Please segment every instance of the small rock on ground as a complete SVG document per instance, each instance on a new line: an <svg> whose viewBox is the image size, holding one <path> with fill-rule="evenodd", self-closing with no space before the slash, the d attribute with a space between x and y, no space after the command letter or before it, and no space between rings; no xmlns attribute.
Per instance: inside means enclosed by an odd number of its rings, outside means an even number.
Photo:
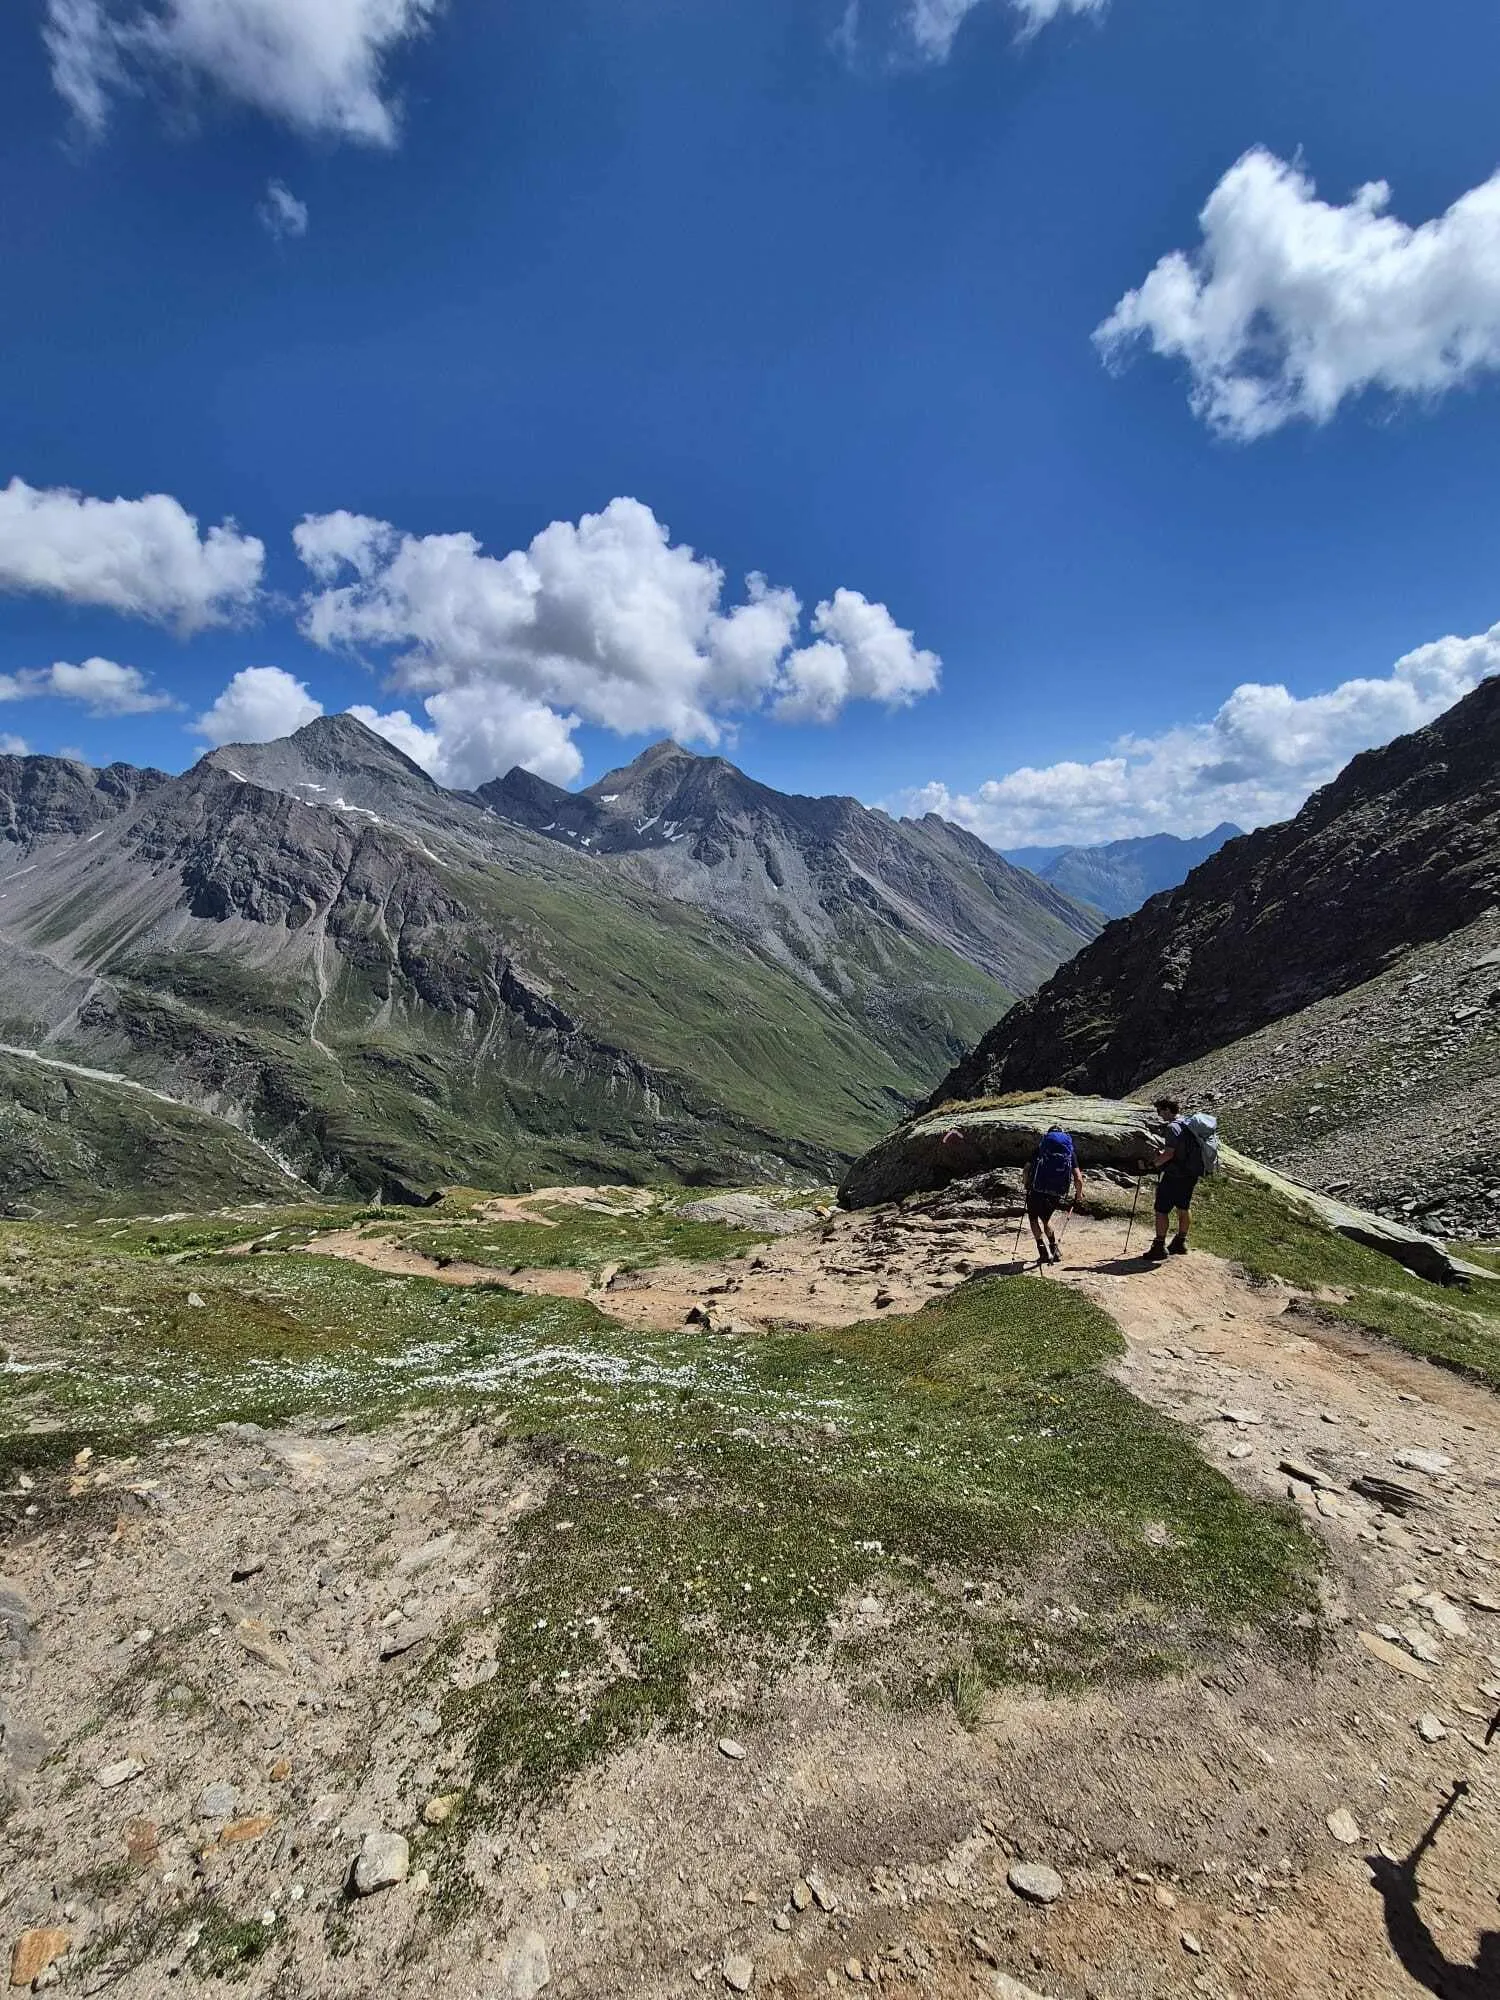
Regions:
<svg viewBox="0 0 1500 2000"><path fill-rule="evenodd" d="M1012 1890L1026 1900L1044 1905L1054 1903L1064 1894L1064 1882L1056 1871L1042 1864L1020 1862L1012 1865L1008 1871L1007 1880Z"/></svg>
<svg viewBox="0 0 1500 2000"><path fill-rule="evenodd" d="M110 1762L100 1767L95 1774L97 1785L106 1790L115 1789L134 1780L142 1774L145 1766L136 1758L125 1758Z"/></svg>
<svg viewBox="0 0 1500 2000"><path fill-rule="evenodd" d="M1334 1839L1345 1845L1354 1845L1361 1839L1361 1829L1351 1812L1346 1808L1341 1807L1328 1814L1326 1822L1327 1826Z"/></svg>
<svg viewBox="0 0 1500 2000"><path fill-rule="evenodd" d="M385 1832L373 1832L366 1835L353 1869L352 1882L356 1893L367 1896L404 1881L408 1875L410 1862L408 1841L401 1835Z"/></svg>
<svg viewBox="0 0 1500 2000"><path fill-rule="evenodd" d="M725 1958L721 1969L724 1982L733 1992L744 1993L751 1991L754 1981L754 1964L748 1957L741 1955L730 1955Z"/></svg>
<svg viewBox="0 0 1500 2000"><path fill-rule="evenodd" d="M27 1987L40 1980L70 1948L70 1936L65 1930L52 1928L35 1928L23 1932L17 1941L12 1956L9 1981L14 1988Z"/></svg>
<svg viewBox="0 0 1500 2000"><path fill-rule="evenodd" d="M529 1929L510 1932L506 1940L500 1966L500 1985L496 2000L533 2000L551 1981L551 1970L546 1942L538 1931Z"/></svg>

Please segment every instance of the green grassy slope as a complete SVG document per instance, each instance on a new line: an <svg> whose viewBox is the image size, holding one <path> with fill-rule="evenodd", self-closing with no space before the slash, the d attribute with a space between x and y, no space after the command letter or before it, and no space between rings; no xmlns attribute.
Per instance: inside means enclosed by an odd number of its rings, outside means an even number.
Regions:
<svg viewBox="0 0 1500 2000"><path fill-rule="evenodd" d="M959 1049L1010 996L986 974L909 936L872 936L850 991L834 997L818 992L701 911L629 888L603 901L577 884L501 870L451 868L443 876L471 918L429 935L439 975L460 993L501 937L526 979L577 1024L589 1046L581 1050L513 1012L429 1003L405 966L394 973L372 909L370 952L327 953L332 988L320 1009L311 983L216 950L212 931L167 961L123 947L104 962L119 998L110 1021L76 1052L187 1097L245 1104L259 1132L331 1192L369 1195L394 1184L428 1187L457 1181L499 1189L581 1178L732 1183L831 1172L899 1116L947 1052Z"/></svg>
<svg viewBox="0 0 1500 2000"><path fill-rule="evenodd" d="M1279 1277L1294 1286L1343 1294L1316 1307L1329 1321L1357 1329L1500 1390L1500 1282L1444 1290L1422 1280L1385 1256L1333 1234L1309 1217L1291 1209L1271 1190L1243 1176L1231 1174L1202 1184L1194 1208L1194 1239L1203 1248L1231 1258L1259 1277Z"/></svg>
<svg viewBox="0 0 1500 2000"><path fill-rule="evenodd" d="M0 1210L42 1215L179 1208L255 1197L288 1202L304 1191L294 1178L226 1123L125 1086L76 1076L27 1059L0 1053Z"/></svg>

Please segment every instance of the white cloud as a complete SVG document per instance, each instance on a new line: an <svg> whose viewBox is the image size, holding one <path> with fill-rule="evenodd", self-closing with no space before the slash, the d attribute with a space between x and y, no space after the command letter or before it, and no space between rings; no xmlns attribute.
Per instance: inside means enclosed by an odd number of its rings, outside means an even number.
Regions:
<svg viewBox="0 0 1500 2000"><path fill-rule="evenodd" d="M887 62L917 61L938 64L948 60L963 24L986 0L848 0L833 40L834 47L853 61L864 43L873 44ZM1007 0L1011 11L1020 17L1021 39L1029 38L1061 16L1101 14L1108 0Z"/></svg>
<svg viewBox="0 0 1500 2000"><path fill-rule="evenodd" d="M20 757L30 754L26 740L15 734L3 733L0 737L0 755Z"/></svg>
<svg viewBox="0 0 1500 2000"><path fill-rule="evenodd" d="M935 654L916 648L912 633L897 627L885 605L870 603L858 592L840 588L832 600L818 604L812 623L819 641L790 655L773 712L783 720L833 721L850 699L878 700L890 708L903 707L938 687L941 663Z"/></svg>
<svg viewBox="0 0 1500 2000"><path fill-rule="evenodd" d="M55 86L88 131L103 132L114 96L163 79L189 89L206 87L309 134L389 147L398 139L397 111L386 81L387 62L396 49L428 29L442 0L47 0L44 34Z"/></svg>
<svg viewBox="0 0 1500 2000"><path fill-rule="evenodd" d="M14 674L0 674L0 702L51 696L79 702L94 716L105 717L148 713L178 706L171 696L152 688L139 669L96 656L76 665L60 661L45 669L26 669Z"/></svg>
<svg viewBox="0 0 1500 2000"><path fill-rule="evenodd" d="M542 703L529 701L502 687L470 686L433 694L423 705L432 726L423 726L405 709L383 714L369 706L357 706L349 712L403 751L441 784L469 790L519 765L559 785L571 785L583 774L583 756L571 738L582 720L576 715L560 715Z"/></svg>
<svg viewBox="0 0 1500 2000"><path fill-rule="evenodd" d="M913 42L924 57L937 61L946 60L965 20L984 0L907 0L907 25ZM1009 0L1012 8L1022 16L1023 34L1033 35L1062 14L1094 14L1102 11L1107 0Z"/></svg>
<svg viewBox="0 0 1500 2000"><path fill-rule="evenodd" d="M307 205L292 194L283 182L274 178L268 182L265 197L256 212L262 225L274 240L299 239L306 235L309 224L309 211Z"/></svg>
<svg viewBox="0 0 1500 2000"><path fill-rule="evenodd" d="M193 731L216 746L236 742L261 743L286 735L323 715L323 705L311 695L305 684L279 667L251 667L240 670L203 715L192 726Z"/></svg>
<svg viewBox="0 0 1500 2000"><path fill-rule="evenodd" d="M293 532L299 553L319 587L304 601L303 630L319 646L388 650L397 688L425 697L426 723L396 710L390 730L416 730L430 769L454 783L474 784L515 762L565 782L582 767L571 736L583 721L627 735L655 730L714 744L735 714L766 708L789 719L831 719L851 699L903 706L936 685L940 662L897 626L885 607L842 589L813 614L818 645L794 652L802 609L794 593L752 574L742 602L725 607L725 575L717 563L672 540L648 507L624 497L576 523L554 522L522 550L491 558L468 533L411 537L384 522L344 512L308 518Z"/></svg>
<svg viewBox="0 0 1500 2000"><path fill-rule="evenodd" d="M1287 818L1356 754L1430 722L1500 668L1500 624L1480 636L1443 638L1403 656L1385 678L1352 679L1323 694L1298 698L1282 686L1251 683L1238 686L1209 721L1181 726L1156 737L1123 739L1105 759L1020 769L959 796L937 781L907 795L899 804L905 811L937 811L1000 847L1055 843L1088 844L1163 830L1193 836L1226 819L1247 827Z"/></svg>
<svg viewBox="0 0 1500 2000"><path fill-rule="evenodd" d="M0 592L34 592L174 625L186 634L223 621L255 599L264 565L264 546L226 522L200 536L198 522L173 497L158 493L135 500L99 500L65 489L35 489L16 477L0 493Z"/></svg>
<svg viewBox="0 0 1500 2000"><path fill-rule="evenodd" d="M1262 149L1253 149L1225 174L1201 211L1202 244L1195 253L1174 252L1159 261L1139 289L1128 292L1093 337L1107 363L1121 364L1139 343L1188 365L1192 407L1213 429L1238 440L1259 438L1296 419L1326 423L1345 399L1373 389L1399 396L1436 396L1500 366L1500 173L1465 194L1440 216L1413 228L1387 213L1392 193L1386 182L1369 182L1340 207L1318 199L1309 176Z"/></svg>

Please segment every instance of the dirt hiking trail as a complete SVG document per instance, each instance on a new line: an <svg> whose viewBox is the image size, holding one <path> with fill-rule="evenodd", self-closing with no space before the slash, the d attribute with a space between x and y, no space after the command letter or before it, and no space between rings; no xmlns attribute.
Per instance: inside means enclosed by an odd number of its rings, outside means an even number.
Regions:
<svg viewBox="0 0 1500 2000"><path fill-rule="evenodd" d="M171 1935L140 1965L115 1950L122 1823L136 1864L207 1882L296 1941L273 1984L252 1960L235 1973L246 2000L353 2000L394 1991L468 2000L564 2000L752 1991L797 2000L863 1987L1000 2000L1412 2000L1495 2000L1500 1939L1500 1789L1485 1729L1500 1700L1500 1405L1480 1388L1319 1321L1318 1301L1199 1253L1153 1269L1122 1260L1123 1222L1074 1219L1063 1269L1013 1282L1077 1286L1111 1313L1128 1343L1117 1371L1139 1396L1199 1431L1206 1455L1248 1492L1292 1500L1327 1547L1329 1638L1312 1668L1248 1647L1197 1674L1066 1698L1002 1690L967 1729L949 1709L876 1713L825 1667L793 1664L764 1697L732 1758L710 1740L649 1738L586 1772L552 1804L471 1839L465 1857L489 1900L435 1922L412 1884L344 1910L340 1888L364 1834L461 1781L422 1684L380 1637L446 1615L493 1585L507 1524L538 1504L537 1470L480 1425L440 1444L419 1418L363 1436L315 1425L273 1434L233 1425L99 1480L98 1506L41 1522L0 1575L0 1747L22 1789L1 1834L0 1913L6 1932L67 1930L66 1988L136 2000L207 1988ZM732 1342L774 1325L830 1326L907 1310L1009 1259L1015 1224L966 1204L835 1216L721 1264L591 1273L434 1264L384 1240L394 1222L322 1235L309 1248L391 1272L587 1297L628 1326L679 1329L688 1316ZM177 1702L133 1719L123 1742L108 1706L136 1648L201 1602ZM47 1884L96 1863L91 1889L59 1909ZM1354 1490L1366 1478L1406 1490L1403 1513ZM460 1654L452 1673L484 1679L484 1659Z"/></svg>

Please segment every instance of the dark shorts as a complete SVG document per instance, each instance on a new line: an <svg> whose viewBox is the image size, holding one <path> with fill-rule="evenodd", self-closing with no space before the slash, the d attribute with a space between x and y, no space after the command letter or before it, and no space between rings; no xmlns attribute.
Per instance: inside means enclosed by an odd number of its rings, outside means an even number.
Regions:
<svg viewBox="0 0 1500 2000"><path fill-rule="evenodd" d="M1155 1198L1155 1213L1159 1216L1168 1215L1172 1210L1189 1210L1200 1176L1172 1161L1160 1176Z"/></svg>
<svg viewBox="0 0 1500 2000"><path fill-rule="evenodd" d="M1045 1224L1050 1223L1065 1197L1036 1193L1028 1195L1027 1203L1027 1217L1040 1221Z"/></svg>

